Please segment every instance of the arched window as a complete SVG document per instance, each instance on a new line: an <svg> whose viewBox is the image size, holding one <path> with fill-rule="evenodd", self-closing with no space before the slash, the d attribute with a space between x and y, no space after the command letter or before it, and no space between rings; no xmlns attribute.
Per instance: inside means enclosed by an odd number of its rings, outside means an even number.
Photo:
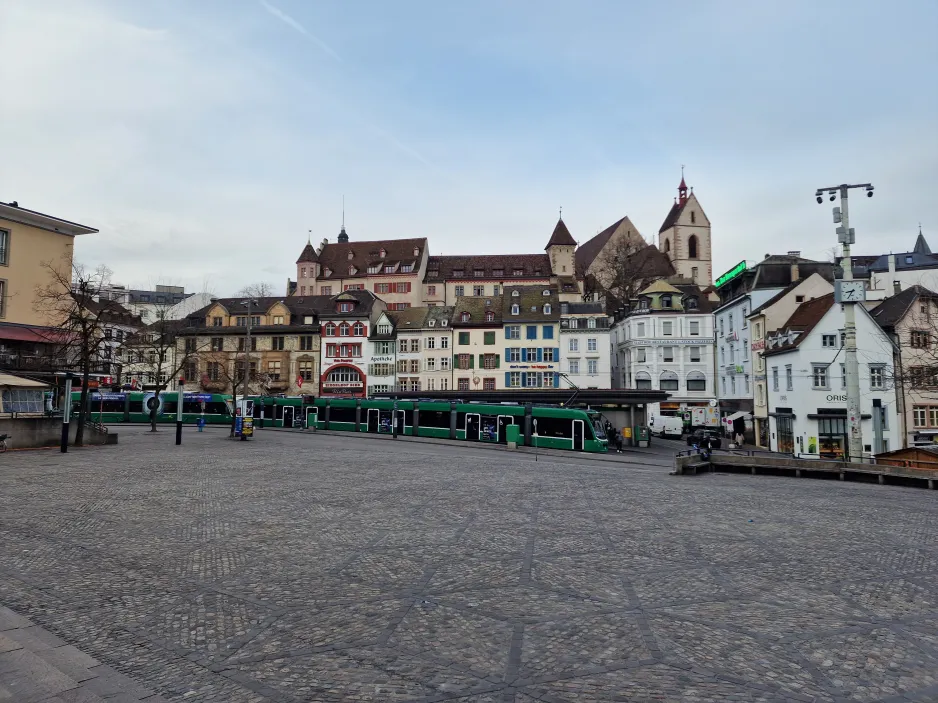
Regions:
<svg viewBox="0 0 938 703"><path fill-rule="evenodd" d="M379 253L380 258L385 258L386 256L386 250L383 248L382 248Z"/></svg>
<svg viewBox="0 0 938 703"><path fill-rule="evenodd" d="M665 239L663 251L665 253L669 253L671 248L670 241L669 239Z"/></svg>
<svg viewBox="0 0 938 703"><path fill-rule="evenodd" d="M651 379L650 375L646 372L642 371L635 374L635 389L642 389L651 390Z"/></svg>
<svg viewBox="0 0 938 703"><path fill-rule="evenodd" d="M339 325L339 336L350 336L350 325L344 322Z"/></svg>
<svg viewBox="0 0 938 703"><path fill-rule="evenodd" d="M365 329L364 325L360 322L356 322L353 327L353 332L354 336L365 336Z"/></svg>
<svg viewBox="0 0 938 703"><path fill-rule="evenodd" d="M689 257L694 259L698 258L698 240L696 235L692 235L689 239L688 244L688 253Z"/></svg>
<svg viewBox="0 0 938 703"><path fill-rule="evenodd" d="M551 314L551 305L546 303L543 307L543 314L547 315Z"/></svg>
<svg viewBox="0 0 938 703"><path fill-rule="evenodd" d="M358 371L351 367L344 366L333 370L329 374L327 378L327 382L334 383L361 383L361 377Z"/></svg>
<svg viewBox="0 0 938 703"><path fill-rule="evenodd" d="M696 297L690 297L685 300L684 304L685 310L698 310L698 301Z"/></svg>
<svg viewBox="0 0 938 703"><path fill-rule="evenodd" d="M518 297L520 296L520 292L516 289L514 290L512 290L511 296L514 297Z"/></svg>
<svg viewBox="0 0 938 703"><path fill-rule="evenodd" d="M706 376L701 372L697 371L693 371L687 374L687 391L706 391Z"/></svg>
<svg viewBox="0 0 938 703"><path fill-rule="evenodd" d="M469 322L470 320L470 313L466 312L462 312L460 318L461 322Z"/></svg>
<svg viewBox="0 0 938 703"><path fill-rule="evenodd" d="M515 304L514 303L511 307L511 314L513 315L517 315L520 313L520 309L519 305Z"/></svg>
<svg viewBox="0 0 938 703"><path fill-rule="evenodd" d="M485 321L488 322L493 322L494 320L494 312L488 310L485 314Z"/></svg>
<svg viewBox="0 0 938 703"><path fill-rule="evenodd" d="M326 336L336 336L336 324L330 322L325 325L325 332Z"/></svg>
<svg viewBox="0 0 938 703"><path fill-rule="evenodd" d="M659 389L667 391L677 391L679 387L679 380L677 374L672 371L663 371L659 380Z"/></svg>
<svg viewBox="0 0 938 703"><path fill-rule="evenodd" d="M662 295L660 299L662 308L670 309L672 306L672 295Z"/></svg>

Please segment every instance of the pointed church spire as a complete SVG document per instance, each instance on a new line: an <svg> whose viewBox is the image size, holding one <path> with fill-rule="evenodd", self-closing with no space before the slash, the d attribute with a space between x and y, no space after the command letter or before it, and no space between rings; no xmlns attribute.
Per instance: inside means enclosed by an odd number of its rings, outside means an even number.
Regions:
<svg viewBox="0 0 938 703"><path fill-rule="evenodd" d="M919 232L913 249L913 253L920 254L930 254L932 253L922 233L921 226L919 224Z"/></svg>
<svg viewBox="0 0 938 703"><path fill-rule="evenodd" d="M342 243L346 243L349 241L349 237L346 231L345 226L345 215L344 198L344 194L342 197L342 223L340 232L337 238L337 242Z"/></svg>
<svg viewBox="0 0 938 703"><path fill-rule="evenodd" d="M550 239L545 247L545 250L557 245L566 246L576 246L576 242L569 231L561 217L557 223Z"/></svg>
<svg viewBox="0 0 938 703"><path fill-rule="evenodd" d="M685 181L684 174L684 164L681 167L681 181L678 188L679 196L679 201L682 205L687 199L688 188Z"/></svg>

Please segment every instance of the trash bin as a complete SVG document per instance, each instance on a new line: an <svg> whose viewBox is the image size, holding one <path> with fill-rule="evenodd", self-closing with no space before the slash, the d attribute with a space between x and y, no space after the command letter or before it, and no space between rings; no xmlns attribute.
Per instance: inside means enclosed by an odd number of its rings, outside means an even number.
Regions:
<svg viewBox="0 0 938 703"><path fill-rule="evenodd" d="M520 426L512 424L513 425L507 425L505 429L506 440L509 448L516 448L520 440Z"/></svg>
<svg viewBox="0 0 938 703"><path fill-rule="evenodd" d="M197 422L198 430L199 432L203 432L206 423L204 417L200 417Z"/></svg>
<svg viewBox="0 0 938 703"><path fill-rule="evenodd" d="M650 444L650 428L646 426L636 426L633 430L633 435L638 447L648 447Z"/></svg>

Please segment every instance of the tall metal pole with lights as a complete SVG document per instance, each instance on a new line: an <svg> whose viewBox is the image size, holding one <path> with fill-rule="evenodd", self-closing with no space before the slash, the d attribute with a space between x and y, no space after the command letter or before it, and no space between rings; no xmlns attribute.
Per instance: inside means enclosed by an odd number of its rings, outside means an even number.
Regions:
<svg viewBox="0 0 938 703"><path fill-rule="evenodd" d="M847 395L847 459L854 461L862 460L863 450L860 399L859 369L857 353L856 322L855 305L864 303L866 296L865 282L853 280L850 245L855 243L855 232L849 225L848 193L850 189L859 188L865 189L868 197L872 197L874 188L870 183L860 184L842 184L838 186L821 188L816 191L817 202L821 205L825 192L833 202L840 195L841 207L833 207L833 220L837 227L838 242L843 245L842 276L835 283L835 303L843 305L845 323L844 327L845 375Z"/></svg>

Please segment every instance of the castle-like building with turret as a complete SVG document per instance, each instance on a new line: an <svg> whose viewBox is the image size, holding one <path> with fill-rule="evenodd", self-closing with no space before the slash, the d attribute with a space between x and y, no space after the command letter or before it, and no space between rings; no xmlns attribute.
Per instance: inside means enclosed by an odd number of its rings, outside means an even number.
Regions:
<svg viewBox="0 0 938 703"><path fill-rule="evenodd" d="M556 291L561 302L573 303L593 299L588 282L591 276L601 279L614 267L613 255L627 242L652 277L680 276L704 288L712 284L711 225L693 191L688 188L682 175L676 198L659 231L657 247L647 242L627 216L581 244L577 243L562 219L558 220L542 253L518 254L431 256L427 238L358 241L352 240L343 225L335 243L324 239L316 248L308 241L296 263L296 279L288 281L288 294L297 296L334 295L345 291L366 290L383 300L390 311L422 306L453 306L460 297L499 297L508 286L548 286Z"/></svg>

